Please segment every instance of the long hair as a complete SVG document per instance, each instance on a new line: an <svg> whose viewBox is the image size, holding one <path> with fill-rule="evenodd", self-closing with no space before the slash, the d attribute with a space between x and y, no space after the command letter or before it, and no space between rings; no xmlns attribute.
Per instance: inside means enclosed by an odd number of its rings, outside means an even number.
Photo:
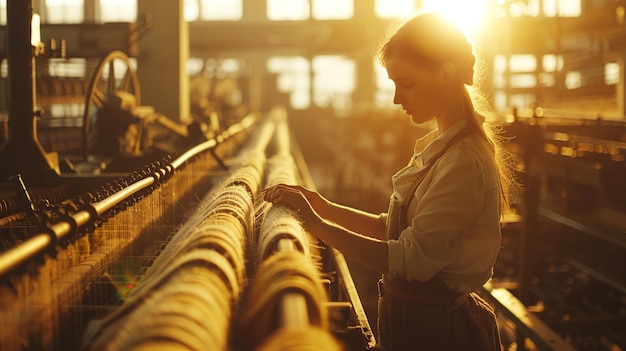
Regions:
<svg viewBox="0 0 626 351"><path fill-rule="evenodd" d="M487 122L484 113L477 111L475 100L481 97L478 93L480 89L469 89L474 83L475 69L477 64L472 45L458 27L451 22L442 15L434 12L425 12L414 17L402 25L383 45L379 52L378 57L381 64L385 66L386 61L392 57L401 57L411 60L416 65L435 69L448 62L453 64L457 73L457 78L459 97L458 101L462 104L468 127L482 138L483 144L493 152L500 180L502 199L502 212L508 211L513 198L517 193L519 186L514 175L514 163L511 153L502 146L506 140L500 134L501 129L493 123ZM486 110L487 104L480 104L481 109Z"/></svg>

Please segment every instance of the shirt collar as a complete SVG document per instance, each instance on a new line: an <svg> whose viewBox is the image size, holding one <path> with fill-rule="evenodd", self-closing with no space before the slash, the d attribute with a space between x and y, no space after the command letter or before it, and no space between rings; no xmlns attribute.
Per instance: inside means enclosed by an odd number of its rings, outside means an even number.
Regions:
<svg viewBox="0 0 626 351"><path fill-rule="evenodd" d="M432 160L432 158L439 154L444 149L451 139L455 137L460 131L464 129L467 123L465 119L456 122L444 132L440 134L438 128L430 132L423 137L417 140L414 149L414 155L413 164L417 166L422 167Z"/></svg>

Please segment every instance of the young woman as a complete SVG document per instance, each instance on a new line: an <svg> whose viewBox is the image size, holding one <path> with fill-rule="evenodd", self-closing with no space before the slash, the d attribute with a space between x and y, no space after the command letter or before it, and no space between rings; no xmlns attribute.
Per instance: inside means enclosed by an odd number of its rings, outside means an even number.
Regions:
<svg viewBox="0 0 626 351"><path fill-rule="evenodd" d="M502 160L501 148L484 118L476 112L466 86L473 84L475 60L471 45L457 27L436 13L422 13L404 24L381 49L379 57L395 87L394 103L402 106L414 124L419 124L435 119L438 128L416 142L414 154L408 165L392 177L393 191L388 212L380 215L371 214L331 202L317 193L299 186L279 185L266 189L265 199L275 204L285 204L297 209L307 230L355 261L383 275L379 283L379 342L386 350L501 350L500 339L493 311L475 292L490 278L500 245L500 220L509 182L507 167Z"/></svg>

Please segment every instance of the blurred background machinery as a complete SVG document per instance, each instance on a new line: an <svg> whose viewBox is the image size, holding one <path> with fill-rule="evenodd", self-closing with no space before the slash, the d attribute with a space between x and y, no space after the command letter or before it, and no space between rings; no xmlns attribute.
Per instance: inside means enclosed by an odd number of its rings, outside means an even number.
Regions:
<svg viewBox="0 0 626 351"><path fill-rule="evenodd" d="M124 1L0 0L2 74L0 116L0 349L119 349L159 344L194 349L273 349L301 344L356 350L377 348L372 322L376 320L376 274L345 260L341 254L308 236L288 209L270 208L260 200L261 188L279 182L299 183L314 188L332 200L376 213L386 211L392 176L410 158L414 140L430 130L430 124L410 129L402 112L392 106L393 86L375 60L376 49L390 28L420 9L439 10L452 17L473 41L480 66L478 83L490 121L500 124L523 187L503 228L503 242L493 278L481 292L498 311L504 344L507 350L622 350L626 348L626 276L621 262L626 252L625 96L626 6L623 0L495 0L473 1L383 0L232 0Z"/></svg>

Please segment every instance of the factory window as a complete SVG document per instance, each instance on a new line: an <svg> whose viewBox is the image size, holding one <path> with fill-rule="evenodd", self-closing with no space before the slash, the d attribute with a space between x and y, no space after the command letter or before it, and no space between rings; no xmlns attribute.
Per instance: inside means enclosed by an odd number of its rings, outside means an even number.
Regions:
<svg viewBox="0 0 626 351"><path fill-rule="evenodd" d="M571 71L566 73L565 78L565 85L566 89L575 89L580 88L583 84L583 79L582 75L580 71Z"/></svg>
<svg viewBox="0 0 626 351"><path fill-rule="evenodd" d="M58 59L60 58L50 58L48 61L48 73L50 76L61 77L74 77L81 78L85 77L86 73L86 60L82 58Z"/></svg>
<svg viewBox="0 0 626 351"><path fill-rule="evenodd" d="M503 16L521 17L524 16L538 16L540 12L539 0L513 1L503 0L499 0L495 2L499 6L500 10L496 12L498 16L502 17Z"/></svg>
<svg viewBox="0 0 626 351"><path fill-rule="evenodd" d="M308 0L267 0L267 17L271 20L304 20L308 19L310 14L309 12L310 8Z"/></svg>
<svg viewBox="0 0 626 351"><path fill-rule="evenodd" d="M502 55L496 55L493 59L493 65L492 69L493 75L493 83L496 88L506 88L506 79L507 61L506 56Z"/></svg>
<svg viewBox="0 0 626 351"><path fill-rule="evenodd" d="M187 61L187 74L190 76L194 76L200 74L204 69L204 62L205 62L202 58L198 58L190 57Z"/></svg>
<svg viewBox="0 0 626 351"><path fill-rule="evenodd" d="M494 72L498 73L503 74L506 72L507 68L507 60L505 56L503 55L495 55L494 57L493 68Z"/></svg>
<svg viewBox="0 0 626 351"><path fill-rule="evenodd" d="M353 17L354 5L354 0L267 0L267 15L270 20L306 20L311 17L318 20L330 20L349 19Z"/></svg>
<svg viewBox="0 0 626 351"><path fill-rule="evenodd" d="M509 59L509 72L532 72L536 71L537 67L537 61L535 56L528 54L522 54L518 55L512 55Z"/></svg>
<svg viewBox="0 0 626 351"><path fill-rule="evenodd" d="M243 12L241 0L200 0L200 9L199 11L201 20L216 21L237 21L241 19Z"/></svg>
<svg viewBox="0 0 626 351"><path fill-rule="evenodd" d="M606 63L604 69L604 78L605 84L610 85L615 85L619 83L620 79L620 67L618 63L612 62L614 63Z"/></svg>
<svg viewBox="0 0 626 351"><path fill-rule="evenodd" d="M504 75L505 74L494 74L494 78L493 81L494 87L499 88L505 88L507 85L507 81Z"/></svg>
<svg viewBox="0 0 626 351"><path fill-rule="evenodd" d="M100 14L101 22L105 23L110 22L135 22L137 17L137 1L121 0L99 0L100 4Z"/></svg>
<svg viewBox="0 0 626 351"><path fill-rule="evenodd" d="M541 57L541 65L543 72L539 76L540 83L544 87L554 87L556 84L556 79L554 73L562 70L563 66L563 56L561 55L546 54Z"/></svg>
<svg viewBox="0 0 626 351"><path fill-rule="evenodd" d="M242 0L184 0L184 20L190 22L199 20L214 21L237 21L241 19L243 14Z"/></svg>
<svg viewBox="0 0 626 351"><path fill-rule="evenodd" d="M237 21L241 19L243 14L242 0L184 0L183 11L185 21L190 22L201 20L210 21Z"/></svg>
<svg viewBox="0 0 626 351"><path fill-rule="evenodd" d="M312 59L313 77L313 99L315 106L323 108L332 108L336 115L341 117L350 116L352 109L352 95L355 85L355 62L342 56L317 56Z"/></svg>
<svg viewBox="0 0 626 351"><path fill-rule="evenodd" d="M355 62L342 56L315 56L311 62L302 57L273 57L267 63L268 71L277 75L277 87L279 92L290 94L290 106L295 109L305 109L311 105L311 95L315 106L322 108L331 108L337 116L349 116L352 111L352 96L355 86ZM313 80L311 85L311 75Z"/></svg>
<svg viewBox="0 0 626 351"><path fill-rule="evenodd" d="M0 76L3 78L7 78L8 76L8 64L7 59L2 59L0 66Z"/></svg>
<svg viewBox="0 0 626 351"><path fill-rule="evenodd" d="M200 12L198 0L185 0L184 3L184 17L185 21L190 22L195 21L199 19L199 14Z"/></svg>
<svg viewBox="0 0 626 351"><path fill-rule="evenodd" d="M543 14L548 17L577 17L581 16L582 8L581 0L543 0Z"/></svg>
<svg viewBox="0 0 626 351"><path fill-rule="evenodd" d="M46 16L45 21L48 23L60 23L71 24L82 23L84 19L84 0L45 0L45 4Z"/></svg>
<svg viewBox="0 0 626 351"><path fill-rule="evenodd" d="M313 0L312 5L312 15L314 19L323 20L332 20L349 19L353 17L354 7L354 0Z"/></svg>
<svg viewBox="0 0 626 351"><path fill-rule="evenodd" d="M563 58L561 55L557 55L547 54L548 55L543 55L542 60L542 67L545 72L553 72L560 71L563 67Z"/></svg>
<svg viewBox="0 0 626 351"><path fill-rule="evenodd" d="M495 55L493 61L493 80L495 88L505 88L507 84L506 85L506 80L505 75L507 68L507 58L503 55Z"/></svg>
<svg viewBox="0 0 626 351"><path fill-rule="evenodd" d="M495 90L493 96L494 106L497 110L501 110L510 107L525 109L532 106L535 101L535 95L531 93L510 94L506 89L531 89L536 87L539 81L544 86L554 85L554 77L546 75L538 71L538 61L536 56L529 54L517 54L508 56L504 55L495 55L493 61L493 83ZM554 59L554 67L556 67L556 56L552 55Z"/></svg>
<svg viewBox="0 0 626 351"><path fill-rule="evenodd" d="M238 77L242 75L244 70L246 66L244 61L234 58L222 58L218 59L212 58L205 61L204 76L207 78L212 78L221 79L229 77Z"/></svg>
<svg viewBox="0 0 626 351"><path fill-rule="evenodd" d="M6 10L7 0L0 0L0 25L6 25L7 16L6 15Z"/></svg>
<svg viewBox="0 0 626 351"><path fill-rule="evenodd" d="M383 18L400 18L413 16L416 12L416 0L376 0L375 7L375 12L378 17Z"/></svg>
<svg viewBox="0 0 626 351"><path fill-rule="evenodd" d="M508 107L526 108L530 107L535 103L536 99L535 95L530 93L526 94L510 94L508 98Z"/></svg>
<svg viewBox="0 0 626 351"><path fill-rule="evenodd" d="M498 18L506 16L519 17L525 16L536 17L542 15L548 17L577 17L581 16L582 10L582 0L496 0L494 12Z"/></svg>
<svg viewBox="0 0 626 351"><path fill-rule="evenodd" d="M539 75L539 79L543 87L554 87L556 82L555 81L555 77L553 74L547 73L542 73Z"/></svg>
<svg viewBox="0 0 626 351"><path fill-rule="evenodd" d="M495 91L493 98L496 111L501 111L507 108L507 95L505 92L501 91L497 91L496 93Z"/></svg>
<svg viewBox="0 0 626 351"><path fill-rule="evenodd" d="M508 62L508 71L511 73L518 73L516 74L511 74L508 78L508 88L534 88L537 84L537 78L535 74L537 67L537 60L535 56L528 54L519 54L517 55L510 55ZM529 106L520 102L525 101L528 99L524 94L517 97L510 98L510 102L515 104L513 106L526 107Z"/></svg>
<svg viewBox="0 0 626 351"><path fill-rule="evenodd" d="M509 88L531 88L537 86L537 80L535 74L517 74L509 76Z"/></svg>
<svg viewBox="0 0 626 351"><path fill-rule="evenodd" d="M277 87L280 92L289 94L290 100L290 106L295 109L304 109L310 107L310 68L309 61L302 57L273 57L268 60L267 67L268 71L277 75Z"/></svg>
<svg viewBox="0 0 626 351"><path fill-rule="evenodd" d="M47 125L54 127L59 127L82 126L82 119L77 119L77 117L81 117L84 112L84 103L76 103L56 104L50 104L47 114L50 118Z"/></svg>

